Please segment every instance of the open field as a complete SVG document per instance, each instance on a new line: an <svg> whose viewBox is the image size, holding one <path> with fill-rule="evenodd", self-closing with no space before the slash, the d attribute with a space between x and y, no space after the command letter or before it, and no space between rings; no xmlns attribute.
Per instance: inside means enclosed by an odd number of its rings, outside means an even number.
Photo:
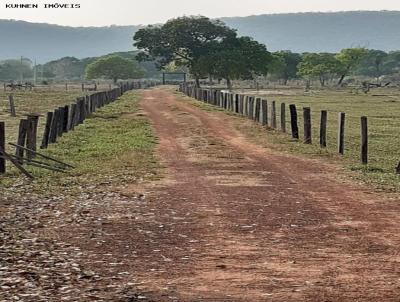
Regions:
<svg viewBox="0 0 400 302"><path fill-rule="evenodd" d="M35 88L31 91L27 90L16 90L12 91L8 90L4 92L4 90L0 90L0 121L4 121L6 125L6 139L10 142L16 142L18 127L20 119L26 118L27 115L32 113L41 115L40 116L39 120L38 139L40 139L43 132L47 112L52 111L56 108L73 102L77 97L85 95L91 92L83 92L79 86L69 87L68 91L66 91L64 86L50 86L45 88L46 87ZM17 117L10 117L8 95L13 94L16 110Z"/></svg>
<svg viewBox="0 0 400 302"><path fill-rule="evenodd" d="M131 92L127 96L123 96L117 102L99 110L95 113L83 124L75 128L75 130L60 138L56 144L50 145L48 149L41 152L77 166L72 172L71 176L56 174L29 167L28 171L33 171L38 178L39 190L41 184L46 183L52 178L54 184L68 183L72 178L71 188L78 184L83 185L88 179L92 183L96 177L100 178L104 176L103 172L107 172L110 179L118 174L119 179L124 178L128 179L132 174L136 174L140 165L134 165L132 161L123 154L125 151L136 152L135 163L138 157L142 158L141 164L150 163L144 158L150 156L146 150L154 143L147 124L140 116L135 116L138 109L135 99L135 93ZM8 142L16 142L19 120L27 114L32 112L42 114L39 120L38 139L39 145L42 136L45 119L44 114L48 111L72 101L75 97L83 95L82 91L76 90L67 92L59 90L46 91L41 90L29 92L19 92L14 94L17 106L17 117L13 118L5 111L8 106L8 101L3 101L0 119L6 122L6 133ZM21 175L10 163L8 172L1 181L6 186L14 182L16 177ZM98 160L102 160L102 165L97 164ZM54 179L54 175L60 176ZM2 94L2 98L7 97Z"/></svg>
<svg viewBox="0 0 400 302"><path fill-rule="evenodd" d="M46 301L50 298L72 301L100 300L105 301L165 301L228 301L237 302L260 301L321 301L321 297L330 301L397 301L399 268L397 258L399 242L399 194L376 193L369 187L338 179L342 172L337 166L320 159L308 159L270 150L274 148L300 147L301 143L282 143L288 137L267 131L254 122L184 96L171 88L159 87L151 90L128 92L115 102L102 108L46 150L50 154L75 165L76 169L66 175L33 170L39 177L31 183L14 177L12 186L3 189L0 201L0 239L3 243L1 254L3 267L1 279L8 290L0 292L0 300L12 301L13 297L44 297L34 301ZM21 274L28 266L30 274Z"/></svg>
<svg viewBox="0 0 400 302"><path fill-rule="evenodd" d="M343 164L348 170L355 171L353 175L367 182L386 189L400 191L400 177L393 172L400 159L400 136L398 130L400 126L400 91L394 88L376 89L367 94L360 94L350 90L313 90L306 92L300 87L292 87L279 86L257 91L248 89L242 90L236 90L236 92L266 98L270 104L273 100L277 102L278 129L280 124L280 103L297 104L299 122L300 138L299 143L290 138L290 117L288 107L286 111L286 117L288 134L282 134L278 131L268 130L274 132L274 135L266 135L262 129L253 127L247 127L242 123L238 124L239 128L247 133L256 142L262 143L277 150L304 154L312 156L322 156ZM39 120L38 139L39 144L43 131L46 112L59 106L67 104L77 97L91 92L82 92L80 85L70 85L67 92L64 85L35 88L33 91L14 91L13 93L16 105L17 117L13 119L8 112L8 96L10 92L0 91L0 120L5 121L7 141L16 142L19 120L30 113L37 113L42 116ZM360 153L360 117L363 115L367 116L369 125L369 164L365 166L359 163ZM313 145L302 144L302 107L312 107ZM346 112L345 152L344 156L338 156L337 151L338 112ZM328 110L327 148L322 150L319 146L319 122L321 110ZM108 85L99 86L100 89L108 89ZM11 169L11 173L15 172Z"/></svg>
<svg viewBox="0 0 400 302"><path fill-rule="evenodd" d="M276 131L276 135L265 135L252 129L246 129L253 134L255 140L262 140L270 147L283 151L328 157L344 163L347 168L353 171L359 171L354 175L365 181L386 189L400 190L400 177L394 173L396 167L400 160L400 89L375 89L366 95L354 93L350 90L313 90L306 92L300 88L285 88L281 86L275 90L238 90L235 92L265 98L270 102L277 101L277 124L279 130L280 103L296 104L298 113L300 137L299 142L293 141L290 135L290 114L286 108L286 118L288 135L283 135ZM369 163L366 167L360 164L360 116L367 116L369 129ZM313 145L302 144L303 126L302 107L311 107L312 115ZM337 154L338 112L346 112L345 141L345 153L343 157ZM327 150L319 148L319 127L321 110L328 110Z"/></svg>

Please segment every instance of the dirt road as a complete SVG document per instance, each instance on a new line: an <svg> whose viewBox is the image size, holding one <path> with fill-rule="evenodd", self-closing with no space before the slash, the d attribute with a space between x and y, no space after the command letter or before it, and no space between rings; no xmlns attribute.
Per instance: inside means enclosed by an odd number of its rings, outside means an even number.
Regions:
<svg viewBox="0 0 400 302"><path fill-rule="evenodd" d="M180 99L166 89L154 89L143 92L142 108L152 122L159 141L158 155L165 167L165 179L142 187L132 186L122 189L126 196L138 196L139 204L131 208L127 205L104 209L114 220L101 226L103 235L101 247L103 255L111 255L118 274L126 272L135 276L134 285L151 301L340 301L400 301L400 200L384 199L364 187L342 183L335 179L336 170L321 162L277 154L251 143L233 127L232 117L222 112L206 112ZM96 249L96 246L80 242L81 249Z"/></svg>

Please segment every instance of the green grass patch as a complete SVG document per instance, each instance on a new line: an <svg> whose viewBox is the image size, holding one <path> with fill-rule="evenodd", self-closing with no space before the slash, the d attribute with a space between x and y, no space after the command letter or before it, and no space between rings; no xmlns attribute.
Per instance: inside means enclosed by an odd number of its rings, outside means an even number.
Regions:
<svg viewBox="0 0 400 302"><path fill-rule="evenodd" d="M395 173L395 168L400 160L400 90L392 88L376 89L368 95L356 93L351 90L315 90L308 92L298 88L281 87L276 89L260 91L236 91L236 92L267 99L270 107L271 101L276 101L277 117L277 124L280 128L280 104L284 102L286 106L286 128L289 133L284 134L277 130L265 129L253 123L245 123L243 118L238 119L236 125L237 129L244 133L256 143L266 146L277 151L327 159L343 165L356 179L375 186L381 189L400 192L400 176ZM369 164L365 166L360 164L360 142L361 138L360 121L361 116L367 116L369 129ZM311 107L312 119L312 145L306 145L302 143L303 127L303 107ZM345 139L345 156L337 155L338 112L346 112ZM300 139L299 141L291 139L290 132L290 121L289 104L296 104L298 112L298 120ZM328 110L327 141L327 149L322 149L319 145L320 110ZM219 111L223 109L199 102L195 102L196 106L207 111ZM230 116L236 114L229 112Z"/></svg>
<svg viewBox="0 0 400 302"><path fill-rule="evenodd" d="M139 111L137 92L128 92L117 101L99 110L88 118L84 124L77 126L75 130L63 135L56 144L51 145L44 153L65 162L70 163L76 167L67 174L63 174L35 168L27 168L35 175L34 189L43 192L54 189L67 188L71 191L87 186L108 185L120 185L125 183L137 181L138 179L155 177L158 166L154 153L154 149L156 142L152 132L151 126L148 121ZM3 185L7 185L12 178L20 177L20 174L13 168L4 179Z"/></svg>

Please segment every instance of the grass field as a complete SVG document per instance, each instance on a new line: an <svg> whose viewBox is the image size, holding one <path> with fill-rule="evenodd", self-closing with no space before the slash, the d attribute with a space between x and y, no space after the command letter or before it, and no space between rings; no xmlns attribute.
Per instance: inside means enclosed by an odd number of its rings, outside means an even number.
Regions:
<svg viewBox="0 0 400 302"><path fill-rule="evenodd" d="M345 164L346 168L360 173L354 174L364 181L386 189L400 191L400 176L395 174L395 168L400 160L400 90L395 88L387 89L375 89L366 95L347 90L314 90L307 92L301 89L279 88L275 90L253 91L236 91L241 93L257 95L270 101L276 101L278 126L279 129L280 103L296 104L298 112L300 137L299 143L290 139L290 116L287 107L286 116L288 135L282 135L275 131L277 135L270 135L266 138L276 149L313 156L317 155L336 159ZM367 116L369 128L369 164L365 166L360 164L360 116ZM312 113L313 142L311 146L302 144L303 126L302 107L311 107ZM338 156L337 149L338 112L346 112L345 141L345 156ZM319 148L319 126L321 110L328 110L327 146L326 150Z"/></svg>
<svg viewBox="0 0 400 302"><path fill-rule="evenodd" d="M31 91L19 90L9 91L0 90L0 121L4 121L6 125L6 137L8 142L16 142L18 127L20 119L25 118L29 114L34 113L40 115L39 122L38 137L40 145L41 136L43 133L45 122L47 112L59 107L73 102L76 98L91 93L89 92L83 92L80 85L74 85L70 84L68 87L68 91L65 90L65 85L56 85L36 87ZM11 93L13 95L16 109L17 117L11 117L9 111L9 104L8 97ZM101 90L109 89L109 85L99 85L98 89Z"/></svg>
<svg viewBox="0 0 400 302"><path fill-rule="evenodd" d="M334 160L353 172L355 176L363 181L388 190L400 191L400 176L394 173L396 166L400 160L400 91L396 89L376 89L367 95L354 93L350 90L314 90L307 92L301 89L280 87L275 89L259 91L244 90L238 92L265 98L269 101L275 100L277 104L278 127L279 127L280 103L296 104L298 109L300 137L299 141L292 140L289 134L283 134L274 130L269 130L270 135L265 135L265 131L256 127L248 127L243 123L238 123L238 127L258 142L280 151L323 157ZM143 152L148 153L154 143L149 124L139 115L135 116L138 110L135 94L129 93L116 103L102 109L71 133L62 137L59 143L52 146L46 152L70 162L78 164L74 174L79 181L86 181L88 174L92 179L102 169L111 171L111 175L127 175L129 165L137 165L136 159L143 157L144 167L150 167L153 159ZM17 114L17 118L11 118L8 112L8 93L0 92L0 120L6 122L7 141L15 142L19 120L29 113L35 112L44 115L48 111L71 102L83 93L78 89L67 91L60 89L41 89L31 92L14 92ZM363 115L367 116L369 124L369 164L365 167L359 163L360 153L360 117ZM313 145L302 144L302 109L305 105L312 108ZM340 157L337 153L338 112L346 112L345 155ZM324 149L319 148L319 122L321 110L328 110L328 147ZM41 139L45 119L43 115L39 122L38 143ZM35 174L51 179L53 174L34 169ZM133 148L135 151L135 162L123 155ZM12 168L7 176L16 176L20 174ZM287 128L290 133L290 117L287 108ZM61 177L62 182L73 180Z"/></svg>
<svg viewBox="0 0 400 302"><path fill-rule="evenodd" d="M72 131L60 138L56 144L50 145L49 149L41 152L72 164L76 167L68 174L61 174L35 168L27 167L36 177L33 186L38 190L44 192L53 189L67 188L71 190L78 189L84 186L97 186L100 182L104 185L111 184L122 184L126 181L134 182L139 177L154 176L157 163L153 156L153 151L155 143L150 124L139 112L138 99L138 92L127 92L115 102L97 111L86 119L85 123L77 127ZM82 93L76 92L68 93L57 91L49 92L38 91L24 94L14 94L19 101L19 111L28 113L34 108L35 112L43 113L52 108L63 104ZM8 114L2 112L0 119L7 121L8 141L15 141L17 122L10 118ZM8 187L15 183L21 174L15 168L10 168L8 173L0 180L1 186ZM15 120L19 120L24 115L20 113ZM39 140L41 137L42 129L39 129Z"/></svg>

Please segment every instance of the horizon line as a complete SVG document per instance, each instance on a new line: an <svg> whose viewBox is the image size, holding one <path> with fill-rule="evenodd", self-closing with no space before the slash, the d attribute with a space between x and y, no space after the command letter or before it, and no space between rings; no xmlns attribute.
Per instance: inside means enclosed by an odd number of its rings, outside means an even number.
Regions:
<svg viewBox="0 0 400 302"><path fill-rule="evenodd" d="M314 11L298 12L266 13L256 14L241 16L230 16L210 18L215 20L237 18L245 18L261 16L287 15L306 14L324 14L347 13L375 12L396 12L400 13L400 10L341 10L343 11L337 10L339 11ZM77 25L78 26L52 23L44 22L38 22L26 20L18 19L0 19L0 23L2 21L27 22L25 23L48 25L63 27L76 28L91 28L114 27L140 27L157 24L162 24L166 22L158 22L143 24L131 24L127 25L121 24L97 25L85 25L87 26ZM184 16L204 16L202 15L185 14L171 18L172 19Z"/></svg>

